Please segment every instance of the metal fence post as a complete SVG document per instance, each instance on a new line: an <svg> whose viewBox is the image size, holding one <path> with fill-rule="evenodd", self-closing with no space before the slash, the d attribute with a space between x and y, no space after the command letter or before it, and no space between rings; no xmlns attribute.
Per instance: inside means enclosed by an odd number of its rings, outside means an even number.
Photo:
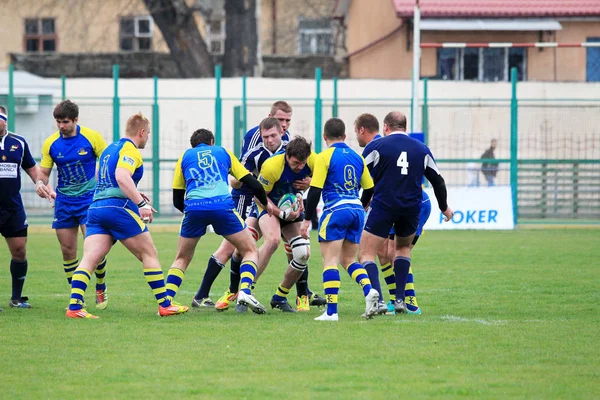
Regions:
<svg viewBox="0 0 600 400"><path fill-rule="evenodd" d="M242 76L242 110L241 119L242 123L241 127L245 133L247 130L247 80L246 76Z"/></svg>
<svg viewBox="0 0 600 400"><path fill-rule="evenodd" d="M7 127L8 131L14 132L15 128L15 120L16 116L15 107L16 101L15 103L14 88L14 65L10 63L8 74L9 85L8 90L7 119L8 117Z"/></svg>
<svg viewBox="0 0 600 400"><path fill-rule="evenodd" d="M429 142L428 139L428 130L429 132L428 123L428 78L423 78L423 98L422 121L422 126L424 142L427 146Z"/></svg>
<svg viewBox="0 0 600 400"><path fill-rule="evenodd" d="M215 69L216 88L215 109L215 144L220 146L222 142L222 110L221 87L221 66L216 64Z"/></svg>
<svg viewBox="0 0 600 400"><path fill-rule="evenodd" d="M61 97L62 101L66 100L66 77L63 73L63 75L61 75Z"/></svg>
<svg viewBox="0 0 600 400"><path fill-rule="evenodd" d="M242 121L242 106L235 106L233 114L234 114L234 130L233 128L234 136L234 153L238 160L241 156L241 149L242 145L241 140L241 135L244 135L241 131L243 122Z"/></svg>
<svg viewBox="0 0 600 400"><path fill-rule="evenodd" d="M153 149L152 154L153 178L153 186L152 194L154 202L153 205L157 212L160 212L160 145L159 122L158 86L158 76L153 76L153 89L154 93L153 97L152 116Z"/></svg>
<svg viewBox="0 0 600 400"><path fill-rule="evenodd" d="M338 116L338 78L334 76L333 81L333 98L332 113L332 117L337 118Z"/></svg>
<svg viewBox="0 0 600 400"><path fill-rule="evenodd" d="M510 151L510 158L511 162L510 169L510 180L512 189L513 211L514 224L516 225L518 221L518 143L518 111L517 88L517 70L514 66L511 70L511 119L510 124L511 128Z"/></svg>
<svg viewBox="0 0 600 400"><path fill-rule="evenodd" d="M115 142L120 139L120 100L118 92L119 68L119 64L113 64L113 80L114 86L113 109L113 141Z"/></svg>
<svg viewBox="0 0 600 400"><path fill-rule="evenodd" d="M315 70L316 90L315 107L315 152L320 154L322 147L321 133L322 117L322 110L321 87L321 68L317 67Z"/></svg>

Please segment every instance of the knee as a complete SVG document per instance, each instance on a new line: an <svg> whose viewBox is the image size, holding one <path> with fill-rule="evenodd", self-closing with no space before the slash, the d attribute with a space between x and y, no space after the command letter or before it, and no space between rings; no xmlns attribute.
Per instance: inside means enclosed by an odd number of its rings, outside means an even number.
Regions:
<svg viewBox="0 0 600 400"><path fill-rule="evenodd" d="M11 250L11 256L13 260L17 261L21 261L21 262L26 260L26 249L25 245L21 246L18 246L12 249Z"/></svg>
<svg viewBox="0 0 600 400"><path fill-rule="evenodd" d="M266 237L265 235L263 245L269 252L274 253L277 249L280 241L279 237L271 237L273 236Z"/></svg>
<svg viewBox="0 0 600 400"><path fill-rule="evenodd" d="M307 266L310 256L310 240L305 239L301 236L296 236L289 241L292 251L293 262L297 264Z"/></svg>

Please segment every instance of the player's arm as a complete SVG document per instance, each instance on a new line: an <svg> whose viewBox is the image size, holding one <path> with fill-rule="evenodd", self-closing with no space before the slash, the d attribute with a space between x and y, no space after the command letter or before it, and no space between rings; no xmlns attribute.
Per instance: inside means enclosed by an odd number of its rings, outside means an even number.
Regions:
<svg viewBox="0 0 600 400"><path fill-rule="evenodd" d="M138 206L140 215L144 222L152 222L152 213L157 211L153 207L149 205L137 189L135 182L133 180L132 176L136 169L142 165L142 160L141 155L138 149L133 147L128 147L121 150L115 172L115 178L119 187L124 194L128 198Z"/></svg>
<svg viewBox="0 0 600 400"><path fill-rule="evenodd" d="M428 154L425 157L425 176L432 186L440 209L446 218L445 221L449 221L452 217L453 213L452 209L447 205L447 191L444 180L440 173L438 168L432 155Z"/></svg>
<svg viewBox="0 0 600 400"><path fill-rule="evenodd" d="M253 157L249 157L253 151L247 151L241 160L241 164L249 171L253 171L257 168ZM233 189L240 189L243 185L243 183L231 175L229 175L229 183Z"/></svg>
<svg viewBox="0 0 600 400"><path fill-rule="evenodd" d="M36 192L40 197L48 199L56 197L56 192L48 186L49 182L49 177L51 173L53 166L53 160L50 155L50 146L52 142L49 137L44 143L42 147L42 158L40 164L38 175L35 182L36 186Z"/></svg>
<svg viewBox="0 0 600 400"><path fill-rule="evenodd" d="M363 172L361 177L361 181L360 183L363 190L361 197L361 201L363 208L367 209L372 198L374 193L374 183L366 163L363 158L364 165Z"/></svg>
<svg viewBox="0 0 600 400"><path fill-rule="evenodd" d="M325 151L317 156L312 162L311 170L313 171L313 175L307 197L305 209L305 220L311 221L316 211L327 176L330 161L333 151Z"/></svg>
<svg viewBox="0 0 600 400"><path fill-rule="evenodd" d="M270 209L268 200L267 195L265 190L261 184L242 164L231 152L227 151L230 157L231 161L230 174L237 180L243 184L247 185L252 191L257 200L261 203L262 207L266 209Z"/></svg>
<svg viewBox="0 0 600 400"><path fill-rule="evenodd" d="M184 211L184 207L186 188L186 184L181 165L183 156L183 154L178 160L175 166L173 182L172 186L173 198L173 204L176 209L183 213Z"/></svg>

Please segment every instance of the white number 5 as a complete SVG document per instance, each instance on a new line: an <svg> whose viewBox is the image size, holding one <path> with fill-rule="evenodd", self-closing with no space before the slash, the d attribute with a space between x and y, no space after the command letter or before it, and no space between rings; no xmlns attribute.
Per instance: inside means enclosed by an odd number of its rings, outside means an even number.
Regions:
<svg viewBox="0 0 600 400"><path fill-rule="evenodd" d="M408 170L409 164L407 160L407 152L403 151L400 155L397 161L397 166L401 168L401 175L406 175L408 174Z"/></svg>

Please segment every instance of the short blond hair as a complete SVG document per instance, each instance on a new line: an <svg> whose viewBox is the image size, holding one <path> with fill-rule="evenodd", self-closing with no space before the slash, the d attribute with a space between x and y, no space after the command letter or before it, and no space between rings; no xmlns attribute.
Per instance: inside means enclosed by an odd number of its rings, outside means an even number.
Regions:
<svg viewBox="0 0 600 400"><path fill-rule="evenodd" d="M131 137L136 135L140 129L149 128L150 122L147 117L145 117L141 112L137 112L139 113L133 115L127 120L126 129L126 135Z"/></svg>
<svg viewBox="0 0 600 400"><path fill-rule="evenodd" d="M285 113L292 113L292 108L287 102L283 101L277 101L272 104L272 106L270 112L271 115L275 115L275 113L279 110L280 110Z"/></svg>

